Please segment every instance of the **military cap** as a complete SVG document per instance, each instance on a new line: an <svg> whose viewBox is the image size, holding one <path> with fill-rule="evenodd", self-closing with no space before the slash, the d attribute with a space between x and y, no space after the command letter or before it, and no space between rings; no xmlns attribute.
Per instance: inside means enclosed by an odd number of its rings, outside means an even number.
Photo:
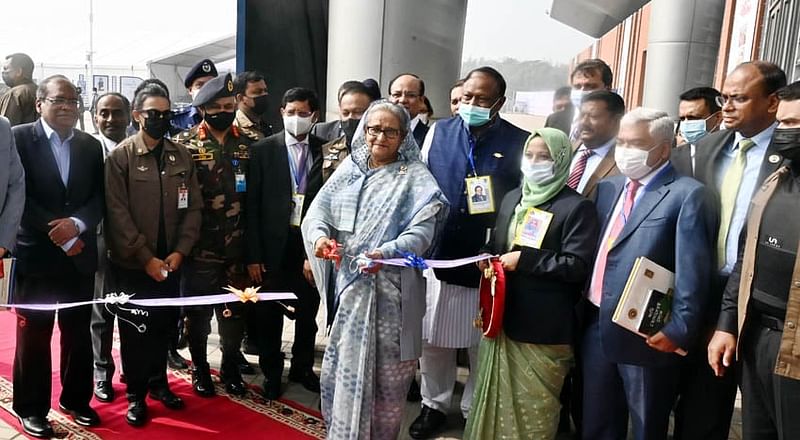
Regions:
<svg viewBox="0 0 800 440"><path fill-rule="evenodd" d="M192 67L189 71L185 77L184 83L186 88L190 88L195 79L206 76L210 76L217 77L218 73L214 64L211 60L207 59L203 59Z"/></svg>
<svg viewBox="0 0 800 440"><path fill-rule="evenodd" d="M194 107L202 106L216 99L224 97L234 96L234 87L230 72L223 76L219 76L212 79L205 83L196 95L192 103Z"/></svg>

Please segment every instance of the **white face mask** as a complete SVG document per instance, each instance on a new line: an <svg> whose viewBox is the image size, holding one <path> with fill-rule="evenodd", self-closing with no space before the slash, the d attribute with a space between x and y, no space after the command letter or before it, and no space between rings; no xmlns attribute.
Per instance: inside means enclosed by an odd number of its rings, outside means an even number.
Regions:
<svg viewBox="0 0 800 440"><path fill-rule="evenodd" d="M284 128L293 136L298 136L307 134L311 129L313 125L313 116L309 117L301 117L296 115L294 116L284 116L283 118Z"/></svg>
<svg viewBox="0 0 800 440"><path fill-rule="evenodd" d="M553 178L554 174L554 161L531 162L523 157L521 164L521 170L526 180L533 184L542 184L547 182Z"/></svg>
<svg viewBox="0 0 800 440"><path fill-rule="evenodd" d="M589 91L585 91L581 90L573 89L570 95L570 99L575 109L580 109L582 99L591 92Z"/></svg>
<svg viewBox="0 0 800 440"><path fill-rule="evenodd" d="M659 146L655 145L647 150L642 150L637 148L623 147L617 146L615 149L615 161L620 173L633 180L637 180L643 178L652 171L652 167L647 164L649 157L649 153Z"/></svg>

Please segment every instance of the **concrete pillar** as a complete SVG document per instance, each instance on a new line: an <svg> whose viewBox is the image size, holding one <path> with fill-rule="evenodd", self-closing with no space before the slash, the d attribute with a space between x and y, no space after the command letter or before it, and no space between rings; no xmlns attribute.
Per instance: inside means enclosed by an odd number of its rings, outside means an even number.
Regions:
<svg viewBox="0 0 800 440"><path fill-rule="evenodd" d="M436 117L449 116L449 87L459 78L466 12L467 0L329 0L328 66L327 73L326 120L338 118L337 89L344 81L374 78L380 83L382 95L388 96L388 82L395 76L404 72L412 72L424 79L426 86L426 94L432 103Z"/></svg>
<svg viewBox="0 0 800 440"><path fill-rule="evenodd" d="M720 35L725 7L725 0L651 0L651 6L643 101L644 106L666 111L673 117L677 116L679 96L682 92L690 88L702 86L713 86L719 48Z"/></svg>

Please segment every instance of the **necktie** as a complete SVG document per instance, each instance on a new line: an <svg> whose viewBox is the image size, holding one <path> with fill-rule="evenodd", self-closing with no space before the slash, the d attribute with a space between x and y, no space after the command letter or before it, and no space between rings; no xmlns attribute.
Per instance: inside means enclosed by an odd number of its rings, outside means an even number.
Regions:
<svg viewBox="0 0 800 440"><path fill-rule="evenodd" d="M300 194L305 194L306 178L307 150L305 143L299 142L294 145L295 150L295 169L296 175L294 176L297 187L297 192Z"/></svg>
<svg viewBox="0 0 800 440"><path fill-rule="evenodd" d="M588 149L583 150L568 178L567 182L567 186L573 189L577 189L580 182L585 171L588 159L593 153L593 151L587 148Z"/></svg>
<svg viewBox="0 0 800 440"><path fill-rule="evenodd" d="M720 268L724 267L726 262L726 248L729 229L735 207L739 189L746 165L746 152L756 144L750 139L741 139L738 144L738 150L735 157L729 166L723 178L721 189L721 210L720 225L717 246L718 263Z"/></svg>
<svg viewBox="0 0 800 440"><path fill-rule="evenodd" d="M636 195L641 185L640 181L631 180L627 186L627 190L622 209L613 224L606 240L602 242L598 253L597 260L589 292L589 300L594 304L599 306L602 298L602 290L608 253L630 217L634 204Z"/></svg>

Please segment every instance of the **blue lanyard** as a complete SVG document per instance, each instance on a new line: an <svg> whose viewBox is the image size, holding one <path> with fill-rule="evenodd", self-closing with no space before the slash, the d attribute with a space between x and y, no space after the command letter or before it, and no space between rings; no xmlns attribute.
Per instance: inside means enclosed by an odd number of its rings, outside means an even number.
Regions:
<svg viewBox="0 0 800 440"><path fill-rule="evenodd" d="M476 143L476 141L471 134L467 128L467 135L469 146L469 150L467 155L473 174L473 178L478 176L473 156Z"/></svg>
<svg viewBox="0 0 800 440"><path fill-rule="evenodd" d="M293 147L288 147L289 151L289 159L290 171L292 175L295 186L295 192L302 194L305 190L306 170L308 157L306 157L302 162L299 169L296 168L297 157L295 149Z"/></svg>

